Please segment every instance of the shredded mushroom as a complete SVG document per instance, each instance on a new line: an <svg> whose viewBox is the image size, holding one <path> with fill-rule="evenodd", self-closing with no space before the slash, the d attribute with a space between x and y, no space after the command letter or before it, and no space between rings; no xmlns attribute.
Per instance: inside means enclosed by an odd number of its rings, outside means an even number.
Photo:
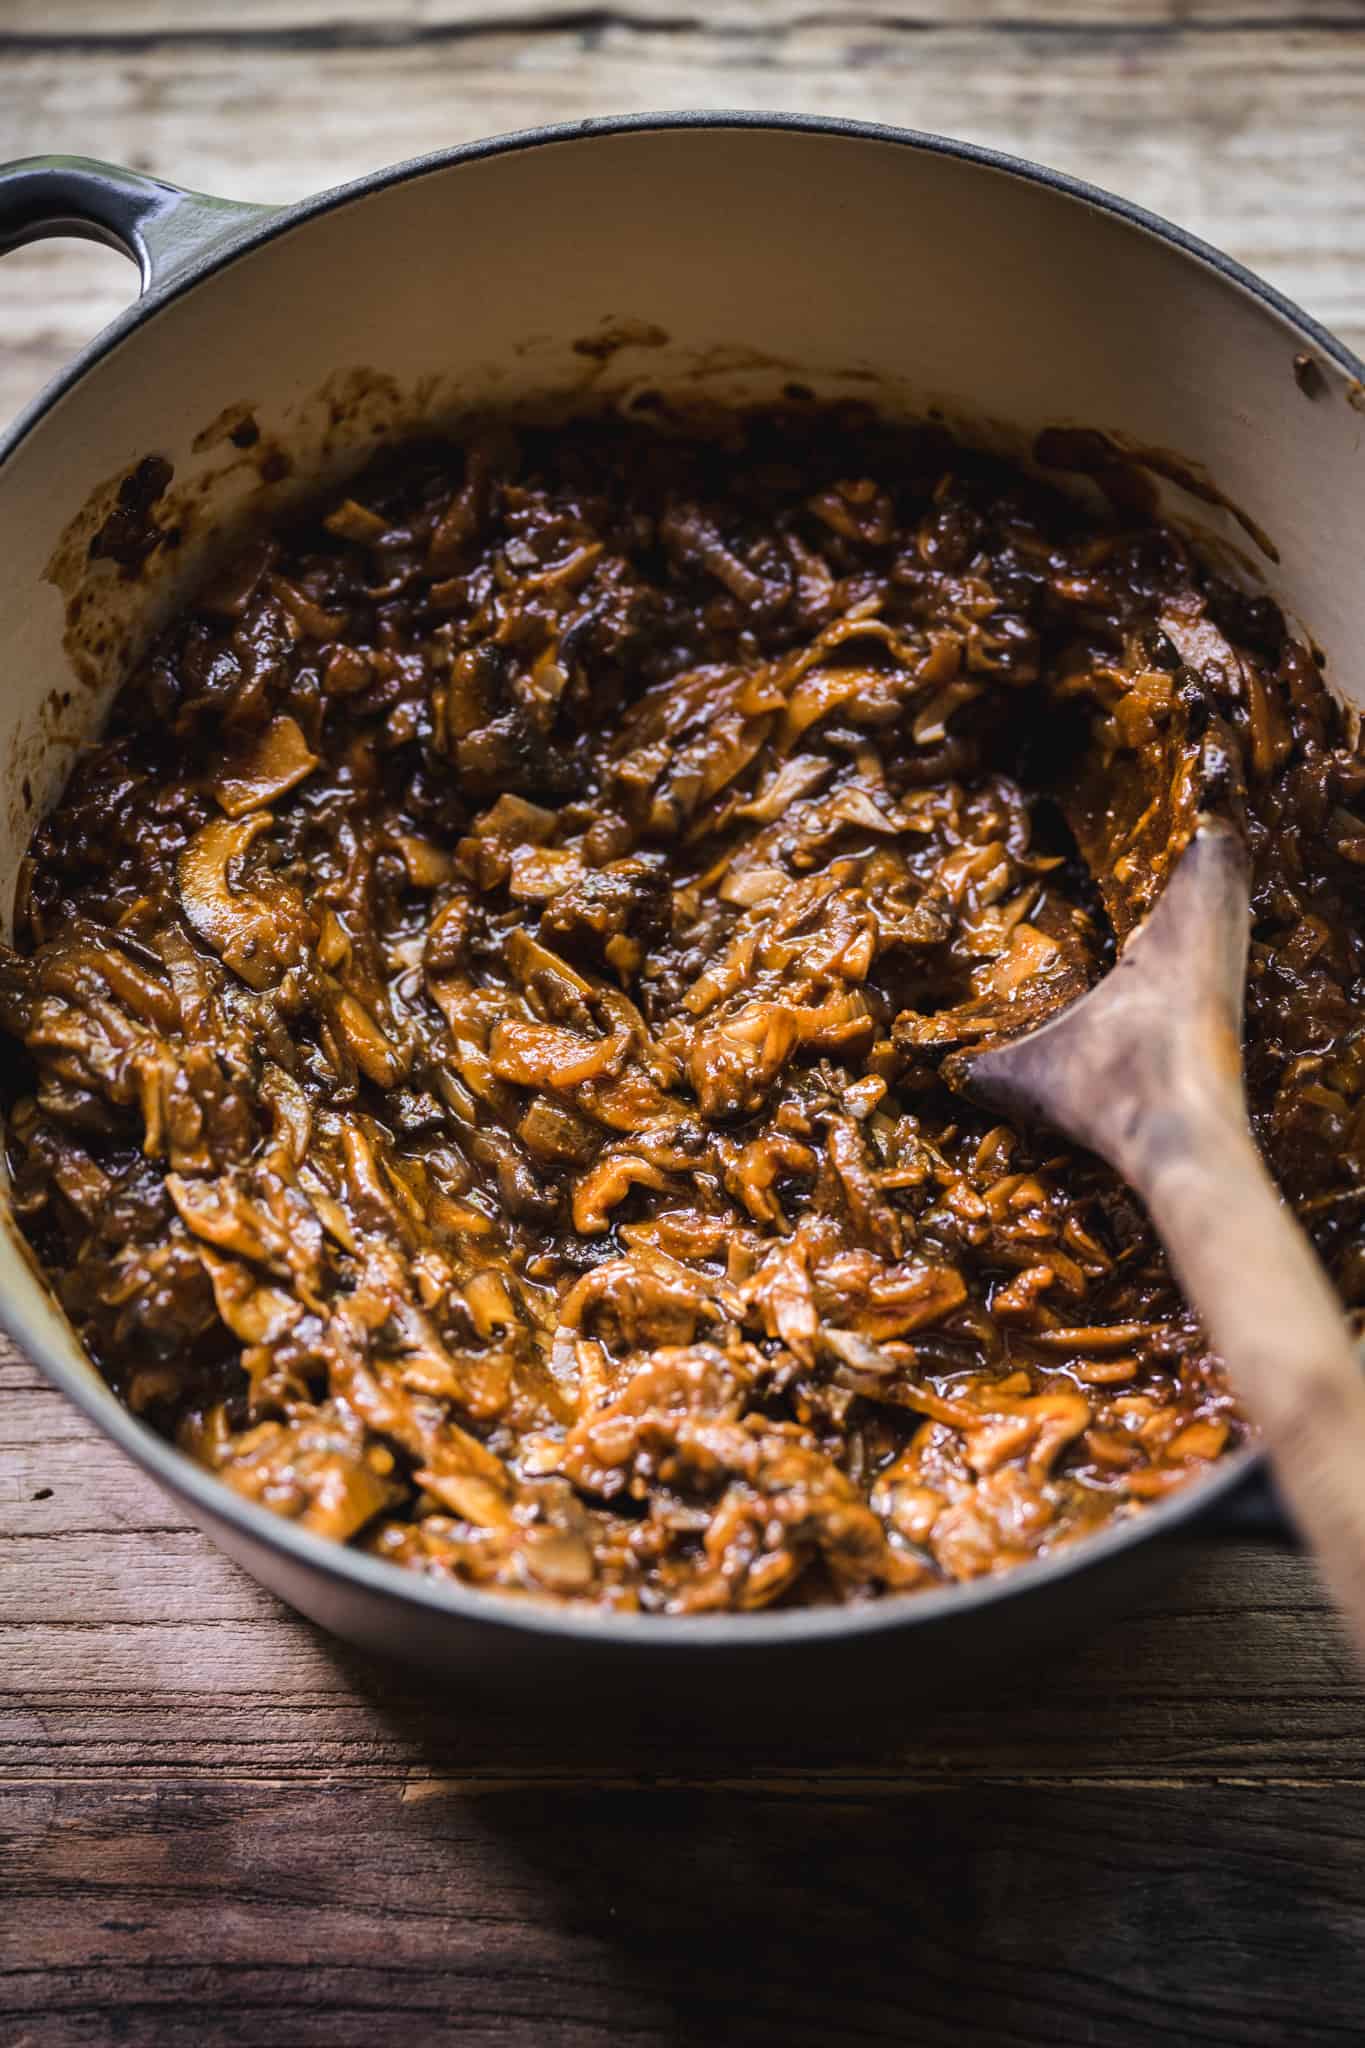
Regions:
<svg viewBox="0 0 1365 2048"><path fill-rule="evenodd" d="M1247 1062L1261 1140L1353 1305L1365 1300L1365 1068L1359 1050L1364 775L1308 657L1269 606L1229 591L1166 532L1092 518L932 430L898 431L809 409L691 437L604 425L484 435L362 476L322 519L247 552L152 649L33 845L16 951L0 954L0 1018L27 1062L10 1129L17 1209L85 1343L123 1397L241 1493L308 1527L417 1569L532 1597L677 1613L868 1597L999 1571L1142 1508L1240 1441L1243 1424L1135 1203L1095 1161L983 1116L951 1089L955 1059L1088 987L1154 890L1194 800L1227 802L1249 833L1257 874ZM1079 854L1047 792L1074 755L1075 720L1099 740L1100 783L1070 789Z"/></svg>

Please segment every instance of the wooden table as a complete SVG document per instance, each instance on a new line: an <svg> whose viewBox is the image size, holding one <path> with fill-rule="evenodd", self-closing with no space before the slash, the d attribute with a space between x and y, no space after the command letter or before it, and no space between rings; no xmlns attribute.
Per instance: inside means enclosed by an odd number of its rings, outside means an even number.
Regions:
<svg viewBox="0 0 1365 2048"><path fill-rule="evenodd" d="M904 1705L895 1742L863 1742L855 1716L797 1744L751 1741L724 1723L686 1753L602 1734L569 1746L553 1700L539 1725L514 1730L461 1693L366 1663L291 1616L218 1555L11 1350L0 1356L0 2039L14 2048L412 2043L771 2043L782 2048L876 2041L959 2048L1359 2042L1365 2032L1365 1698L1303 1562L1264 1543L1207 1539L1185 1546L1168 1589L1135 1616L1097 1616L1090 1644L963 1706ZM599 10L527 0L205 0L9 0L0 10L0 155L59 150L109 156L237 197L286 198L461 137L586 113L706 104L835 111L947 130L1032 155L1133 195L1230 247L1360 346L1365 336L1365 17L1355 0L935 0L632 0ZM132 273L111 252L52 243L17 255L0 270L0 414L7 415L127 298Z"/></svg>

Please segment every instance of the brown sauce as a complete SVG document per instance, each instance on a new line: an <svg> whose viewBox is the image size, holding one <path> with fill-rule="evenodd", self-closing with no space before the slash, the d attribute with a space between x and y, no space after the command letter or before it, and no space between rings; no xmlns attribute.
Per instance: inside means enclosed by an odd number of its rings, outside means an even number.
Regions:
<svg viewBox="0 0 1365 2048"><path fill-rule="evenodd" d="M127 1403L241 1493L310 1528L420 1570L515 1592L676 1613L865 1597L963 1580L1034 1557L1184 1486L1242 1437L1243 1425L1134 1198L1096 1161L985 1115L948 1085L954 1055L1087 986L1109 963L1124 887L1139 910L1170 850L1172 773L1236 808L1257 867L1246 1059L1259 1138L1352 1307L1365 1301L1360 762L1309 658L1268 603L1232 592L1163 527L1101 520L944 436L801 407L692 436L607 424L487 434L396 458L314 519L246 550L160 639L34 840L0 988L13 1065L11 1152L19 1216L83 1342ZM1105 733L1105 798L1070 831L1056 792L1097 721Z"/></svg>

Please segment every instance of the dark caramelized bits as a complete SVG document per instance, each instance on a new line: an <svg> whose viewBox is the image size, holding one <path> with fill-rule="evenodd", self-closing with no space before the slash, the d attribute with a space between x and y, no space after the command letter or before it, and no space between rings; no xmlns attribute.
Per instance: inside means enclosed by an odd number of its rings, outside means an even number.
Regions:
<svg viewBox="0 0 1365 2048"><path fill-rule="evenodd" d="M1085 989L1153 893L1199 802L1234 806L1257 861L1248 1061L1258 1132L1351 1304L1364 1300L1365 1069L1359 1024L1365 773L1309 660L1274 612L1216 584L1174 534L1091 524L1063 500L945 439L803 410L692 439L602 425L483 437L376 470L313 523L244 552L151 652L33 845L15 951L0 955L0 1019L21 1048L10 1144L18 1209L77 1330L123 1398L241 1493L309 1527L420 1570L519 1593L676 1613L858 1598L972 1577L1030 1558L1184 1484L1241 1435L1237 1412L1134 1201L1095 1161L987 1118L949 1088L953 1057Z"/></svg>

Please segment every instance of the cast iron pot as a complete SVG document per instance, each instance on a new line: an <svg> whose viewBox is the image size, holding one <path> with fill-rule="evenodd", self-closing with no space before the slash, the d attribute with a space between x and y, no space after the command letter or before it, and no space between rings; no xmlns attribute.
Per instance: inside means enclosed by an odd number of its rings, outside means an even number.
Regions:
<svg viewBox="0 0 1365 2048"><path fill-rule="evenodd" d="M0 893L6 916L33 821L62 788L76 748L96 730L125 665L231 526L357 464L382 439L460 411L555 392L627 405L659 388L734 400L773 397L786 383L948 418L1026 451L1042 427L1084 424L1164 456L1166 511L1218 543L1253 552L1271 591L1326 653L1328 680L1349 696L1365 639L1365 589L1357 553L1365 486L1361 363L1308 317L1221 254L1135 207L1029 164L922 134L792 117L697 114L557 126L442 152L284 209L234 205L86 159L38 158L0 169L0 249L63 232L111 242L139 262L144 293L15 424L0 448ZM1246 1451L1131 1521L1002 1578L862 1607L692 1619L594 1616L434 1583L315 1537L238 1497L134 1419L106 1389L27 1259L5 1204L0 1220L0 1321L61 1389L255 1577L313 1619L358 1644L541 1700L610 1692L701 1716L741 1698L894 1700L1087 1626L1125 1600L1193 1517L1245 1511L1258 1462ZM153 453L174 469L153 515L172 533L134 577L89 550L120 488L146 496Z"/></svg>

